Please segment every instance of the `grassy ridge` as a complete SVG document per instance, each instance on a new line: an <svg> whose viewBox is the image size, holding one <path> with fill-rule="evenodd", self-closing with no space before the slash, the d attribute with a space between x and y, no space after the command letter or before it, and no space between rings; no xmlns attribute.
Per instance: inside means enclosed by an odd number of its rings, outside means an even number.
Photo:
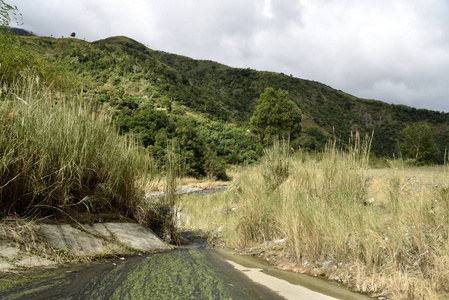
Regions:
<svg viewBox="0 0 449 300"><path fill-rule="evenodd" d="M287 90L291 99L296 103L303 113L301 145L301 149L322 150L330 136L335 136L344 141L348 141L351 131L357 130L363 133L375 132L372 148L373 153L378 156L391 158L400 156L401 130L409 124L422 123L429 124L433 130L439 151L433 162L443 164L445 149L449 142L449 113L445 113L408 107L401 105L392 105L373 100L360 99L317 82L296 78L283 74L246 69L233 68L210 61L195 60L183 56L152 50L133 40L123 36L109 38L92 43L76 39L57 39L41 37L20 37L23 47L52 63L67 66L84 84L84 89L95 98L117 107L118 102L152 102L160 109L173 110L169 113L182 114L181 110L210 119L232 123L245 130L261 93L268 87Z"/></svg>
<svg viewBox="0 0 449 300"><path fill-rule="evenodd" d="M37 77L30 76L18 82L1 95L0 112L0 202L3 209L0 213L4 215L15 213L21 215L47 215L51 213L70 212L90 212L95 213L118 212L134 218L142 195L142 190L139 184L149 171L150 161L145 153L132 136L120 136L115 128L110 125L110 116L79 97L69 97L59 93L54 94L51 90L40 84Z"/></svg>

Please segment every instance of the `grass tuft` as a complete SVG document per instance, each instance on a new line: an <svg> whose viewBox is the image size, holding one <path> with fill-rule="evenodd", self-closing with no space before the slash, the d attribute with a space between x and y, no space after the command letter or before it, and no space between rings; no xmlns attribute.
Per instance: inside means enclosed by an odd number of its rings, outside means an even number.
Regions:
<svg viewBox="0 0 449 300"><path fill-rule="evenodd" d="M289 156L278 152L282 157L269 157L277 151L270 150L260 164L243 170L227 193L204 199L196 198L186 199L181 203L191 228L203 227L212 233L222 226L221 236L228 244L241 249L249 249L284 241L283 253L277 253L278 259L285 258L284 263L293 263L297 269L314 274L324 274L331 279L335 278L355 290L368 293L373 296L387 296L392 299L446 299L449 294L449 258L449 188L446 168L422 168L404 169L402 162L390 162L391 168L383 169L368 169L370 137L365 138L355 137L350 148L342 149L335 143L330 143L321 154L297 153ZM275 169L281 160L288 161L288 175L281 174L276 188L267 193L266 169ZM331 262L332 267L323 267L324 262ZM264 252L272 252L271 248Z"/></svg>
<svg viewBox="0 0 449 300"><path fill-rule="evenodd" d="M120 136L115 128L111 126L111 117L80 96L71 97L56 93L42 85L37 77L28 76L17 82L1 96L0 105L0 203L3 209L0 214L5 215L15 214L23 216L45 215L77 212L102 213L119 211L126 215L134 217L143 195L142 179L149 174L151 163L144 151L133 136Z"/></svg>

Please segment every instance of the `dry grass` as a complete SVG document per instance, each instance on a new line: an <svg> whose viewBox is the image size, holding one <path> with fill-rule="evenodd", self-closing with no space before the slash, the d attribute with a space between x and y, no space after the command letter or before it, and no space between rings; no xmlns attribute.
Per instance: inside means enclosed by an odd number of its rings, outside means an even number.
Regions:
<svg viewBox="0 0 449 300"><path fill-rule="evenodd" d="M306 153L300 153L291 157L275 149L281 156L276 159L268 158L260 164L242 172L228 193L204 198L196 197L182 201L182 211L190 216L190 227L213 231L222 226L222 236L227 243L242 249L252 247L278 239L286 239L285 249L290 265L303 272L314 272L323 273L331 279L335 278L356 290L375 295L387 295L393 299L447 299L449 295L449 199L449 174L444 167L403 169L400 162L391 162L392 168L374 170L368 168L367 154L368 144L343 151L332 145L322 154L312 156ZM274 188L268 174L279 169L276 164L284 166ZM326 261L332 261L332 267L326 268L321 264Z"/></svg>
<svg viewBox="0 0 449 300"><path fill-rule="evenodd" d="M185 186L193 188L210 189L222 186L227 186L233 183L230 181L222 181L218 180L214 181L208 180L204 180L191 177L182 177L177 179L177 187ZM165 191L166 187L166 176L160 176L159 178L153 177L153 180L145 183L145 191L149 193L157 191Z"/></svg>
<svg viewBox="0 0 449 300"><path fill-rule="evenodd" d="M177 217L177 224L180 229L195 230L209 235L210 237L214 237L218 235L223 236L231 236L236 225L232 217L235 210L236 206L233 202L232 198L228 197L228 193L219 193L206 196L202 195L192 194L179 197L176 207L178 212Z"/></svg>

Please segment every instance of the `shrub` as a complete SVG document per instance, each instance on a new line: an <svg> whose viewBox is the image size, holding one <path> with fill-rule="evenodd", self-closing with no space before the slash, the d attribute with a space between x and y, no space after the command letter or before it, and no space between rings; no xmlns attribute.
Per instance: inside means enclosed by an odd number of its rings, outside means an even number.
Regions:
<svg viewBox="0 0 449 300"><path fill-rule="evenodd" d="M206 174L209 179L218 180L223 180L225 181L229 179L226 173L226 169L225 165L222 161L215 153L213 150L209 149L205 150L205 166L204 166Z"/></svg>

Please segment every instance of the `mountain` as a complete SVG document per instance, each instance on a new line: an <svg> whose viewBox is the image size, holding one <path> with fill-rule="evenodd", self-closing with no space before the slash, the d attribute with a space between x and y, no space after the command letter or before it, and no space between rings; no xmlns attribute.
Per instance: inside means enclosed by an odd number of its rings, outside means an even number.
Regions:
<svg viewBox="0 0 449 300"><path fill-rule="evenodd" d="M16 28L12 27L10 28L13 33L20 36L32 36L35 35L31 32L21 28Z"/></svg>
<svg viewBox="0 0 449 300"><path fill-rule="evenodd" d="M374 132L372 148L374 154L383 157L392 157L399 154L399 144L401 140L401 131L407 124L426 123L432 128L439 150L435 162L442 163L446 147L449 143L449 113L445 113L399 105L386 104L380 101L359 98L321 83L297 78L283 74L230 67L213 61L197 60L179 55L153 50L134 40L123 36L117 36L90 43L75 38L58 39L43 37L21 37L22 43L38 55L55 64L63 65L79 79L86 93L103 102L117 106L117 102L126 103L138 103L149 101L160 109L175 108L187 111L195 118L227 123L246 130L260 94L268 87L287 90L290 97L303 112L301 147L307 149L320 150L331 136L335 136L345 142L350 138L351 132L358 131L363 134Z"/></svg>

